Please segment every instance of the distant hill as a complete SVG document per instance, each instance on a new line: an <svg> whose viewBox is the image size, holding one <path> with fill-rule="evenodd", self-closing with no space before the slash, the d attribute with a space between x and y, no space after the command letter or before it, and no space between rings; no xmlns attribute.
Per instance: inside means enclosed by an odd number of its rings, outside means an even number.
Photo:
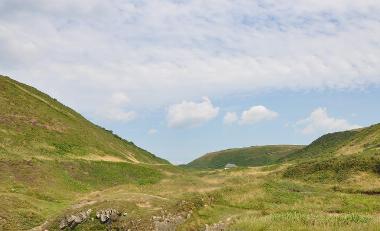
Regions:
<svg viewBox="0 0 380 231"><path fill-rule="evenodd" d="M210 153L203 156L187 164L188 167L199 168L210 168L212 169L225 167L224 166L229 163L235 164L238 166L260 166L273 164L282 158L286 157L291 153L295 152L305 147L301 145L269 145L267 146L257 146L242 148L231 149Z"/></svg>
<svg viewBox="0 0 380 231"><path fill-rule="evenodd" d="M353 154L374 153L380 152L380 124L376 124L365 128L327 134L314 141L309 145L305 146L297 145L280 145L258 146L243 148L230 149L207 154L189 163L185 166L196 168L222 168L228 163L232 163L241 166L259 166L292 161L303 161L343 156L348 156ZM343 160L348 160L348 157Z"/></svg>
<svg viewBox="0 0 380 231"><path fill-rule="evenodd" d="M143 163L156 164L169 164L166 160L161 159L112 133L90 122L76 112L60 103L56 100L30 86L18 82L4 76L0 76L0 159L28 159L32 158L43 159L73 159L100 160L118 162Z"/></svg>

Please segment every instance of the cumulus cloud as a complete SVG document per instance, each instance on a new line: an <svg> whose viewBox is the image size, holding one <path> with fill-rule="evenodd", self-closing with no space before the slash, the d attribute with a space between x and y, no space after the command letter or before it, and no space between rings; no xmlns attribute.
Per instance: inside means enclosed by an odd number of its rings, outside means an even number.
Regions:
<svg viewBox="0 0 380 231"><path fill-rule="evenodd" d="M257 123L262 121L271 120L275 119L278 115L278 113L270 110L264 106L260 105L258 106L254 106L245 111L242 112L241 118L239 122L242 124L252 124Z"/></svg>
<svg viewBox="0 0 380 231"><path fill-rule="evenodd" d="M126 1L121 0L109 1L89 1L57 0L53 2L45 0L2 0L0 6L0 71L17 79L36 86L81 111L94 112L103 96L118 92L127 92L133 100L128 105L145 109L155 105L164 106L185 98L194 99L200 95L220 98L235 92L248 92L270 89L342 89L361 88L380 83L380 2L376 0L359 1L355 0L323 1L299 0L292 1L284 0L226 0L210 1L192 0L186 1L156 0ZM71 89L64 92L60 89Z"/></svg>
<svg viewBox="0 0 380 231"><path fill-rule="evenodd" d="M219 108L213 105L209 98L204 97L201 102L184 101L178 104L171 105L168 110L167 117L167 122L169 127L177 128L180 127L193 127L198 126L205 122L209 121L217 116L219 111Z"/></svg>
<svg viewBox="0 0 380 231"><path fill-rule="evenodd" d="M225 124L232 124L238 121L238 117L237 113L233 112L227 112L224 117L223 122Z"/></svg>
<svg viewBox="0 0 380 231"><path fill-rule="evenodd" d="M343 119L334 118L329 116L326 108L319 107L312 112L308 117L297 122L297 126L301 128L301 132L304 134L322 133L329 132L334 132L353 129L359 128L362 126L358 125L349 123L347 120Z"/></svg>
<svg viewBox="0 0 380 231"><path fill-rule="evenodd" d="M272 120L278 117L278 113L269 109L264 106L260 105L256 106L253 106L250 108L246 110L241 113L240 118L239 117L236 112L227 112L225 116L224 117L224 124L230 124L237 123L241 125L251 124L258 123L263 121L267 121Z"/></svg>

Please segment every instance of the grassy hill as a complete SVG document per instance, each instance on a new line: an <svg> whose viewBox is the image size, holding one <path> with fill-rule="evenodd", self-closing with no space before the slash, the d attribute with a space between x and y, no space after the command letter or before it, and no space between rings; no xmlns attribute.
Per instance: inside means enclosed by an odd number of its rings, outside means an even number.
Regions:
<svg viewBox="0 0 380 231"><path fill-rule="evenodd" d="M380 175L380 124L376 124L369 127L346 131L327 134L319 138L307 146L288 146L284 145L276 146L261 146L245 148L231 149L207 154L191 162L187 166L196 168L211 169L220 168L224 167L227 163L233 163L239 166L260 166L286 162L292 165L285 170L284 176L288 178L301 178L307 180L323 182L340 181L349 179L357 174L362 173Z"/></svg>
<svg viewBox="0 0 380 231"><path fill-rule="evenodd" d="M380 149L380 124L376 124L369 127L358 129L346 131L327 134L319 138L306 147L288 155L284 159L288 160L292 160L309 158L330 157L338 155L345 155L358 154L364 152L375 151Z"/></svg>
<svg viewBox="0 0 380 231"><path fill-rule="evenodd" d="M242 148L231 149L210 153L203 156L187 164L188 167L201 168L209 168L213 169L218 168L222 168L228 163L232 163L238 166L260 166L274 164L280 159L294 152L303 148L305 146L297 145L269 145L267 146L257 146Z"/></svg>
<svg viewBox="0 0 380 231"><path fill-rule="evenodd" d="M295 161L296 163L285 171L284 176L294 178L302 178L308 180L324 182L336 181L340 182L364 173L371 174L380 175L380 124L376 124L369 127L347 131L328 134L319 138L303 149L297 151L283 158L282 161L286 160ZM375 190L380 192L380 188Z"/></svg>
<svg viewBox="0 0 380 231"><path fill-rule="evenodd" d="M99 160L106 160L137 163L168 164L166 160L161 159L129 142L122 139L111 132L93 124L71 109L63 105L54 99L30 86L17 82L7 77L0 76L0 159L28 159L32 158L47 159L76 159Z"/></svg>

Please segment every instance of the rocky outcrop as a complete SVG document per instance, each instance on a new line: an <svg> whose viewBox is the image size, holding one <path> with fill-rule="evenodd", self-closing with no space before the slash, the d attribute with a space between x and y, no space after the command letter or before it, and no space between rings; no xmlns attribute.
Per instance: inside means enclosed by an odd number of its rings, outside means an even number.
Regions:
<svg viewBox="0 0 380 231"><path fill-rule="evenodd" d="M96 214L96 218L99 219L102 224L108 224L112 222L112 221L116 221L121 215L122 214L115 209L109 208L111 209L106 209L98 211Z"/></svg>
<svg viewBox="0 0 380 231"><path fill-rule="evenodd" d="M92 211L90 208L89 210L80 212L80 213L73 215L65 216L61 221L59 227L62 230L67 229L65 228L73 229L79 224L83 223L84 222L89 218Z"/></svg>

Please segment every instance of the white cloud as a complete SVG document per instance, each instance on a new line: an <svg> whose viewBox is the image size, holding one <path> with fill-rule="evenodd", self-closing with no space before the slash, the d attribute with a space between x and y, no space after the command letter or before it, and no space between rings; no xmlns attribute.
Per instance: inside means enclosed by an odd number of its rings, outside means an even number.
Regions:
<svg viewBox="0 0 380 231"><path fill-rule="evenodd" d="M254 106L247 110L242 112L241 118L239 122L241 124L252 124L257 123L262 121L266 121L275 119L278 115L278 113L270 110L264 106L260 105L258 106Z"/></svg>
<svg viewBox="0 0 380 231"><path fill-rule="evenodd" d="M135 119L137 117L137 113L133 111L126 110L125 108L128 104L130 101L129 97L124 93L122 92L117 92L113 94L112 94L109 100L104 102L105 103L99 102L98 103L99 105L96 110L96 114L99 116L108 120L123 122L128 122Z"/></svg>
<svg viewBox="0 0 380 231"><path fill-rule="evenodd" d="M234 112L227 112L224 117L223 122L225 124L230 124L234 123L238 121L238 117L236 113Z"/></svg>
<svg viewBox="0 0 380 231"><path fill-rule="evenodd" d="M223 119L224 124L230 124L237 123L241 125L259 123L259 122L272 120L278 117L278 113L274 111L272 111L264 106L260 105L256 106L253 106L250 108L246 110L241 113L240 118L239 117L236 112L227 112L224 117L224 121Z"/></svg>
<svg viewBox="0 0 380 231"><path fill-rule="evenodd" d="M175 104L169 107L167 115L167 121L169 127L192 127L197 126L214 118L218 115L219 108L214 106L210 100L205 96L202 101L198 103L189 101L184 101L178 104Z"/></svg>
<svg viewBox="0 0 380 231"><path fill-rule="evenodd" d="M324 1L300 0L291 1L285 0L235 0L203 1L199 0L177 1L142 0L138 1L103 1L97 0L89 1L57 0L53 2L45 0L26 1L20 0L2 0L0 6L0 72L35 86L79 110L94 113L103 97L118 92L126 92L134 100L129 102L130 106L143 109L171 104L185 98L194 99L200 95L221 98L235 92L243 93L269 89L354 89L380 84L380 0L346 0Z"/></svg>
<svg viewBox="0 0 380 231"><path fill-rule="evenodd" d="M322 133L329 132L334 132L353 129L359 128L362 126L358 125L349 123L347 120L334 118L329 116L326 108L319 107L312 112L308 117L297 122L297 126L301 128L301 132L304 134Z"/></svg>
<svg viewBox="0 0 380 231"><path fill-rule="evenodd" d="M149 129L148 132L149 135L153 135L158 133L158 130L153 128L151 129Z"/></svg>

